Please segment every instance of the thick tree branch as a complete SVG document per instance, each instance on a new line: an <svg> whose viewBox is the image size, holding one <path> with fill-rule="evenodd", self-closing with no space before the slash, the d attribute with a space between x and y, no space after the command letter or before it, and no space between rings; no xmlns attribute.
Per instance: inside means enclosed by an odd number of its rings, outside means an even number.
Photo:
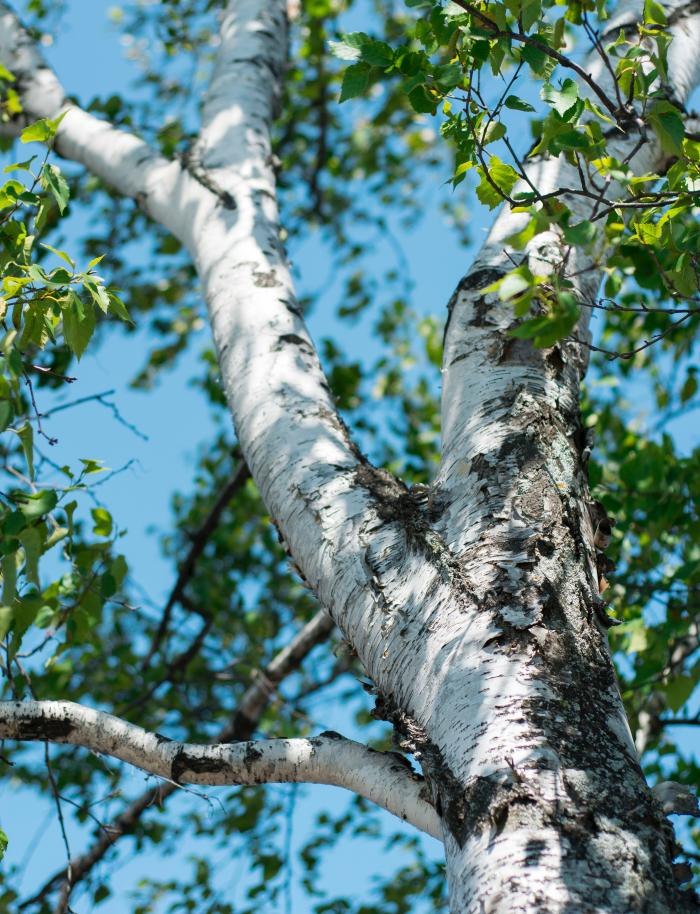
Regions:
<svg viewBox="0 0 700 914"><path fill-rule="evenodd" d="M355 792L439 840L441 833L440 819L428 799L424 783L393 756L373 751L361 744L331 733L308 739L275 739L208 745L182 743L145 730L114 716L72 702L50 701L0 701L0 738L73 744L124 761L150 773L176 783L214 786L235 784L250 785L265 783L312 783L339 786Z"/></svg>
<svg viewBox="0 0 700 914"><path fill-rule="evenodd" d="M407 581L420 580L436 602L449 600L450 585L437 557L441 548L408 490L391 476L372 467L358 451L340 417L296 299L286 254L281 242L270 134L287 48L284 0L237 0L228 4L222 23L221 46L214 77L204 101L202 129L196 150L201 165L236 204L224 207L215 197L202 197L189 215L188 243L203 284L224 386L245 460L267 506L307 581L356 649L365 668L381 690L392 693L397 684L393 669L406 660L412 671L405 671L419 702L421 676L421 659L388 619L396 606L409 618L415 610L415 629L428 625L432 609ZM382 562L396 562L386 574ZM414 548L405 550L407 537Z"/></svg>
<svg viewBox="0 0 700 914"><path fill-rule="evenodd" d="M144 210L154 219L173 231L177 228L172 222L172 201L182 182L191 180L178 162L166 160L141 139L90 114L69 101L59 80L44 60L35 43L7 3L0 1L0 60L15 76L17 89L23 108L21 115L1 127L5 135L17 136L27 124L41 118L54 118L64 114L54 141L55 150L64 157L80 163L120 194L136 199Z"/></svg>
<svg viewBox="0 0 700 914"><path fill-rule="evenodd" d="M335 626L326 612L321 609L272 660L264 669L259 671L241 699L231 719L219 732L216 738L218 742L230 742L246 740L252 736L265 710L269 705L280 682L297 669L312 650L327 638ZM101 830L92 846L81 856L71 861L69 892L85 879L119 839L135 832L144 813L155 805L162 806L178 788L171 782L165 782L146 790L136 798L117 816ZM65 868L51 876L36 894L21 904L22 910L41 901L61 883L66 881L68 873Z"/></svg>

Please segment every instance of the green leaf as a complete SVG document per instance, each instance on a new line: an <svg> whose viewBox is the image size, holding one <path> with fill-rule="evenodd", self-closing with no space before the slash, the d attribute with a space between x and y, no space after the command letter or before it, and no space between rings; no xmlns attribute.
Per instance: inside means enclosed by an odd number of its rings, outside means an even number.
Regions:
<svg viewBox="0 0 700 914"><path fill-rule="evenodd" d="M370 65L385 68L392 65L394 57L394 53L391 47L385 42L369 38L361 47L361 59Z"/></svg>
<svg viewBox="0 0 700 914"><path fill-rule="evenodd" d="M36 158L36 156L32 156L31 158L22 162L12 163L4 167L3 170L4 173L10 173L18 170L30 172L32 163Z"/></svg>
<svg viewBox="0 0 700 914"><path fill-rule="evenodd" d="M66 113L66 112L53 119L45 118L39 120L25 128L20 135L20 139L22 143L35 142L47 142L53 139L62 120Z"/></svg>
<svg viewBox="0 0 700 914"><path fill-rule="evenodd" d="M104 508L99 507L91 510L91 514L94 521L93 531L97 536L108 537L111 535L113 527L113 520L111 514Z"/></svg>
<svg viewBox="0 0 700 914"><path fill-rule="evenodd" d="M518 232L510 236L506 239L507 243L516 250L523 250L527 244L537 233L537 219L533 217L528 220L526 225Z"/></svg>
<svg viewBox="0 0 700 914"><path fill-rule="evenodd" d="M110 571L115 581L117 589L122 585L128 571L128 566L126 560L123 555L118 555L112 563Z"/></svg>
<svg viewBox="0 0 700 914"><path fill-rule="evenodd" d="M56 248L45 242L41 242L41 246L50 251L63 260L70 266L72 271L74 271L76 266L75 262L66 252Z"/></svg>
<svg viewBox="0 0 700 914"><path fill-rule="evenodd" d="M662 100L653 102L648 115L648 119L661 144L664 151L673 154L681 154L684 135L684 124L682 116L678 109L667 101Z"/></svg>
<svg viewBox="0 0 700 914"><path fill-rule="evenodd" d="M695 366L691 366L688 370L686 378L680 390L680 397L681 403L686 403L695 395L698 389L698 384Z"/></svg>
<svg viewBox="0 0 700 914"><path fill-rule="evenodd" d="M534 112L535 108L530 104L517 96L513 95L509 95L505 100L504 104L507 109L529 112Z"/></svg>
<svg viewBox="0 0 700 914"><path fill-rule="evenodd" d="M369 83L369 66L364 63L358 63L348 67L344 72L339 101L342 102L355 97L362 95L366 89Z"/></svg>
<svg viewBox="0 0 700 914"><path fill-rule="evenodd" d="M15 179L11 179L0 187L0 209L4 209L16 206L20 194L24 191L24 186Z"/></svg>
<svg viewBox="0 0 700 914"><path fill-rule="evenodd" d="M6 833L0 828L0 861L2 860L6 852L8 844L8 839Z"/></svg>
<svg viewBox="0 0 700 914"><path fill-rule="evenodd" d="M67 205L70 194L68 184L65 178L58 167L50 163L47 163L42 166L40 173L40 182L43 188L52 194L56 202L60 213L63 214Z"/></svg>
<svg viewBox="0 0 700 914"><path fill-rule="evenodd" d="M14 414L12 406L9 400L0 400L0 432L5 431L11 422Z"/></svg>
<svg viewBox="0 0 700 914"><path fill-rule="evenodd" d="M522 265L515 270L509 273L501 280L497 283L499 299L505 301L518 295L530 288L533 283L533 276L529 269L526 265Z"/></svg>
<svg viewBox="0 0 700 914"><path fill-rule="evenodd" d="M548 314L535 317L525 321L517 327L509 331L509 335L523 339L531 339L536 348L550 348L562 339L569 335L575 326L579 316L579 310L573 296L568 293L560 293L558 301Z"/></svg>
<svg viewBox="0 0 700 914"><path fill-rule="evenodd" d="M596 235L596 228L594 224L587 219L573 226L567 226L563 228L564 239L570 244L584 246L590 244L594 239Z"/></svg>
<svg viewBox="0 0 700 914"><path fill-rule="evenodd" d="M342 60L357 61L360 59L360 48L347 42L347 35L345 40L339 41L329 41L328 45L331 52L334 56Z"/></svg>
<svg viewBox="0 0 700 914"><path fill-rule="evenodd" d="M91 338L95 328L95 322L94 307L90 304L84 304L76 293L71 292L69 297L68 304L62 308L63 332L66 343L79 360Z"/></svg>
<svg viewBox="0 0 700 914"><path fill-rule="evenodd" d="M67 527L58 526L54 528L46 540L44 547L45 552L69 535L69 531Z"/></svg>
<svg viewBox="0 0 700 914"><path fill-rule="evenodd" d="M540 17L542 12L542 5L540 0L520 0L518 12L524 29L527 32L536 24Z"/></svg>
<svg viewBox="0 0 700 914"><path fill-rule="evenodd" d="M484 146L501 139L506 133L506 127L502 122L496 121L491 121L483 132L481 139L481 145Z"/></svg>
<svg viewBox="0 0 700 914"><path fill-rule="evenodd" d="M33 438L33 430L28 421L19 429L14 432L19 436L27 465L30 479L34 480Z"/></svg>
<svg viewBox="0 0 700 914"><path fill-rule="evenodd" d="M362 32L346 33L340 42L329 42L330 50L335 56L345 60L363 61L371 66L376 66L386 68L394 62L394 51L386 42L377 40Z"/></svg>
<svg viewBox="0 0 700 914"><path fill-rule="evenodd" d="M3 605L8 606L14 602L16 595L17 565L16 552L3 556L0 564L0 568L3 578L2 599Z"/></svg>
<svg viewBox="0 0 700 914"><path fill-rule="evenodd" d="M13 618L13 610L11 606L0 606L0 640L4 640L12 624ZM0 853L0 860L2 855Z"/></svg>
<svg viewBox="0 0 700 914"><path fill-rule="evenodd" d="M476 189L477 196L480 201L491 209L501 204L506 196L510 194L518 179L518 174L512 167L503 162L496 156L492 156L489 163L488 170L491 180L487 176L486 172L482 166L477 166L477 171L482 179ZM495 188L494 183L500 191Z"/></svg>
<svg viewBox="0 0 700 914"><path fill-rule="evenodd" d="M105 314L109 311L110 305L110 301L108 293L102 284L91 280L85 280L83 284L90 294L95 303Z"/></svg>
<svg viewBox="0 0 700 914"><path fill-rule="evenodd" d="M560 132L556 134L554 145L562 149L588 150L591 146L591 142L587 136L574 129L568 129Z"/></svg>
<svg viewBox="0 0 700 914"><path fill-rule="evenodd" d="M624 630L628 638L627 650L631 653L640 653L646 651L649 645L649 633L642 618L632 620L624 625Z"/></svg>
<svg viewBox="0 0 700 914"><path fill-rule="evenodd" d="M522 47L520 52L522 57L530 67L538 76L542 76L547 79L555 69L556 62L547 55L541 48L531 44L527 44ZM545 46L548 41L544 38L539 38Z"/></svg>
<svg viewBox="0 0 700 914"><path fill-rule="evenodd" d="M643 18L645 23L651 23L663 26L667 25L667 18L663 6L654 0L645 0L644 5Z"/></svg>
<svg viewBox="0 0 700 914"><path fill-rule="evenodd" d="M563 118L566 118L566 113L572 111L578 100L578 88L575 82L570 79L565 79L560 90L548 83L543 86L539 96Z"/></svg>
<svg viewBox="0 0 700 914"><path fill-rule="evenodd" d="M696 680L693 676L681 675L676 677L666 684L664 688L667 703L672 712L676 712L680 710L693 693L696 684Z"/></svg>
<svg viewBox="0 0 700 914"><path fill-rule="evenodd" d="M130 323L134 323L123 301L115 294L111 292L108 292L109 302L109 312L123 321Z"/></svg>
<svg viewBox="0 0 700 914"><path fill-rule="evenodd" d="M14 493L13 498L18 504L19 509L26 519L32 520L43 516L53 510L56 506L58 499L56 491L52 489L44 489L35 493L29 494L25 492L18 492Z"/></svg>
<svg viewBox="0 0 700 914"><path fill-rule="evenodd" d="M14 82L16 78L14 74L8 69L4 65L0 64L0 80L8 82ZM0 859L2 858L2 854L0 854Z"/></svg>
<svg viewBox="0 0 700 914"><path fill-rule="evenodd" d="M10 651L10 656L13 656L20 648L22 639L36 617L42 606L42 602L39 596L35 595L28 595L17 599L14 608L12 639Z"/></svg>
<svg viewBox="0 0 700 914"><path fill-rule="evenodd" d="M414 110L419 113L423 113L434 114L437 106L437 100L432 97L424 85L420 85L413 88L408 94L409 101Z"/></svg>
<svg viewBox="0 0 700 914"><path fill-rule="evenodd" d="M111 891L109 887L104 883L99 884L93 894L93 900L94 904L98 904L107 898L111 895Z"/></svg>
<svg viewBox="0 0 700 914"><path fill-rule="evenodd" d="M461 83L464 77L462 66L458 63L450 63L439 67L435 70L434 75L435 80L440 89L445 92L449 92Z"/></svg>
<svg viewBox="0 0 700 914"><path fill-rule="evenodd" d="M32 526L25 529L19 537L21 543L24 550L25 557L24 574L26 579L40 589L39 570L39 560L42 552L43 542L43 537L39 527Z"/></svg>
<svg viewBox="0 0 700 914"><path fill-rule="evenodd" d="M80 458L80 461L83 465L83 469L82 473L86 475L103 472L105 472L107 468L104 466L102 461L89 458Z"/></svg>

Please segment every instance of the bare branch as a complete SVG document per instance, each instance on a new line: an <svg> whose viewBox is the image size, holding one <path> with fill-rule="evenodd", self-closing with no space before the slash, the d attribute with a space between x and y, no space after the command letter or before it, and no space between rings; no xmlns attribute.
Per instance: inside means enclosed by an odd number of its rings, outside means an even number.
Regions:
<svg viewBox="0 0 700 914"><path fill-rule="evenodd" d="M209 745L182 743L148 731L114 716L73 702L29 700L0 702L0 738L76 745L121 760L174 783L216 786L233 784L250 785L265 783L312 783L339 786L357 793L439 840L442 833L440 822L422 778L412 772L392 755L376 752L361 744L331 732L309 739L282 739L247 741Z"/></svg>

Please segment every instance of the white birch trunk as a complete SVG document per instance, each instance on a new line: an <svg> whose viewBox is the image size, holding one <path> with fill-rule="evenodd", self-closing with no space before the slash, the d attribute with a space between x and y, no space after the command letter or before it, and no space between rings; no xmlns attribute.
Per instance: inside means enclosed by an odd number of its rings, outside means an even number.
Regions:
<svg viewBox="0 0 700 914"><path fill-rule="evenodd" d="M475 672L463 692L463 751L451 771L472 808L460 833L445 834L452 911L497 914L625 912L667 912L691 909L695 902L679 893L669 875L674 838L651 798L637 760L603 631L597 622L602 610L597 584L578 399L587 360L587 348L569 340L543 352L506 334L515 324L512 306L480 291L505 274L522 255L509 249L504 239L520 229L524 219L504 210L451 302L443 365L443 457L435 496L447 506L436 525L459 559L482 614L492 619L499 632L485 646L470 636L469 661ZM700 23L696 9L674 25L669 66L674 96L682 103L699 78L697 47ZM531 166L530 180L543 193L580 184L575 170L563 161L549 160ZM567 246L555 233L537 236L524 252L533 273L547 274ZM595 301L601 274L579 250L568 251L568 267L581 301ZM640 174L663 167L663 154L653 136L631 159L632 168ZM567 203L578 221L591 216L592 201L568 196ZM639 136L635 133L610 144L620 161L635 148ZM639 5L629 4L610 25L610 34L639 13ZM601 86L612 89L598 60L592 59L586 68ZM586 340L589 311L584 307L577 334Z"/></svg>
<svg viewBox="0 0 700 914"><path fill-rule="evenodd" d="M425 771L444 833L452 914L674 914L692 908L672 877L673 834L641 774L618 692L599 613L585 478L581 462L578 387L586 366L586 351L571 341L542 352L503 335L513 321L511 306L499 305L479 291L505 271L504 238L517 227L512 215L502 213L474 266L453 299L444 355L443 463L429 499L371 466L356 449L337 413L294 296L279 229L269 132L287 50L284 3L238 0L227 7L216 73L204 105L202 131L186 170L153 163L169 179L166 224L188 246L200 274L236 431L251 473L307 580L355 648L378 689L378 711L393 722ZM698 80L697 56L687 53L698 33L698 12L674 25L673 87L681 100ZM95 130L62 142L71 114L59 133L59 148L107 178L112 150L93 142ZM540 188L566 178L564 165L554 161L534 167ZM562 246L559 237L538 237L526 253L537 263ZM166 205L151 184L148 210L158 219ZM651 143L638 154L645 167L659 159L659 151ZM595 293L596 273L588 273L582 296ZM123 192L139 194L124 180Z"/></svg>

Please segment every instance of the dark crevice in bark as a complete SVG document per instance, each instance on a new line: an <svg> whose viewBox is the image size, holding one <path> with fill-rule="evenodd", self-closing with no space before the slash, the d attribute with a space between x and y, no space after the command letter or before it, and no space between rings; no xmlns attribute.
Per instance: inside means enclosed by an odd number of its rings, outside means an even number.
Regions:
<svg viewBox="0 0 700 914"><path fill-rule="evenodd" d="M296 334L283 334L278 339L275 349L279 350L285 345L293 345L307 349L311 353L313 352L313 348L308 340Z"/></svg>
<svg viewBox="0 0 700 914"><path fill-rule="evenodd" d="M56 741L69 736L74 731L74 726L69 720L31 717L17 718L18 728L22 740L41 740Z"/></svg>
<svg viewBox="0 0 700 914"><path fill-rule="evenodd" d="M183 168L200 184L212 193L220 202L223 208L231 211L237 209L237 204L232 194L220 186L211 175L211 169L204 166L196 149L192 148L181 153L178 157Z"/></svg>
<svg viewBox="0 0 700 914"><path fill-rule="evenodd" d="M222 761L209 758L203 758L190 755L186 750L180 750L174 757L171 766L171 779L178 784L184 772L203 773L216 773L226 769L226 764Z"/></svg>

